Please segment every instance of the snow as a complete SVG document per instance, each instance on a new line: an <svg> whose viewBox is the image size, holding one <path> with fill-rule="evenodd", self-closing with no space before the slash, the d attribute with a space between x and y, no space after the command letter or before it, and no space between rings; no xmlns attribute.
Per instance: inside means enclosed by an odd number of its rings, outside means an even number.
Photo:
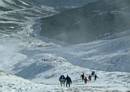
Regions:
<svg viewBox="0 0 130 92"><path fill-rule="evenodd" d="M23 1L19 0L18 1L25 5L29 6L29 4Z"/></svg>
<svg viewBox="0 0 130 92"><path fill-rule="evenodd" d="M92 92L96 90L96 92L101 92L110 91L110 92L114 91L125 92L129 90L130 84L130 75L129 73L121 72L108 72L95 70L98 75L100 78L96 81L89 82L87 85L83 84L80 79L80 75L83 71L86 75L90 74L92 70L85 67L79 66L78 64L76 65L71 64L69 60L68 60L65 55L64 57L62 52L60 52L61 56L57 53L53 53L58 51L57 50L61 51L61 49L65 51L64 55L68 54L68 50L70 52L69 55L73 55L77 57L79 56L81 57L87 54L92 54L91 59L92 61L93 59L96 64L96 59L100 63L108 65L110 63L106 64L106 58L110 59L111 57L114 58L117 56L125 55L129 52L128 51L124 52L124 50L120 49L120 50L116 52L110 49L108 51L110 52L103 55L102 58L99 58L100 54L93 54L95 53L99 53L100 50L98 49L106 47L107 45L107 41L111 42L112 40L110 41L108 40L98 41L86 44L82 44L75 46L63 48L62 46L58 47L56 46L46 45L49 44L36 39L29 38L33 44L33 45L29 44L28 41L15 39L6 38L5 40L1 39L0 50L0 54L3 58L0 58L1 62L1 69L6 71L28 79L29 80L24 80L20 77L20 83L16 76L12 78L12 77L6 75L5 74L3 78L2 75L0 79L1 81L0 85L1 84L4 88L0 89L4 92L7 90L7 92L11 91L14 92L19 92L18 90L22 90L21 92L42 92L44 89L44 92L52 91L55 92L59 91L59 92L63 91L64 92L76 92L74 91L81 92L86 92L86 89L88 92ZM68 75L66 74L70 75L73 81L71 88L67 88L65 87L61 88L59 84L58 79L61 74ZM11 84L10 83L14 84L16 85L12 88L7 84ZM27 86L29 81L31 81L32 85ZM116 40L114 38L114 44L115 42L116 41L120 41L121 39ZM83 58L81 59L90 59L90 55L89 57ZM17 85L21 84L21 82L25 82L20 86L16 86ZM40 47L37 45L40 44L44 46ZM48 48L51 52L43 50L45 49L48 50ZM82 47L85 47L81 49L78 49ZM94 51L93 48L97 48ZM27 83L26 85L26 81L28 81ZM16 44L11 44L14 43Z"/></svg>
<svg viewBox="0 0 130 92"><path fill-rule="evenodd" d="M11 46L11 43L15 43L19 41L14 40L12 41L8 40L8 42L6 41L5 43L4 40L2 40L0 46L0 51L1 55L0 53L1 58L0 59L1 63L0 67L1 65L0 69L1 67L7 69L5 68L9 67L17 62L18 62L22 59L20 58L24 59L25 57L25 56L19 53L17 53L17 49L18 49L16 45L12 44Z"/></svg>
<svg viewBox="0 0 130 92"><path fill-rule="evenodd" d="M103 40L94 41L94 42L78 44L73 46L68 46L64 47L61 45L51 42L44 42L44 38L42 41L34 36L32 36L34 31L33 26L37 20L34 17L35 13L30 13L33 11L41 13L37 17L43 16L42 12L44 11L42 10L49 11L44 15L49 16L50 11L52 12L56 12L53 8L45 6L41 6L41 9L37 7L17 9L7 12L1 14L0 18L5 18L11 21L0 21L2 23L18 23L18 25L22 26L22 31L19 31L16 33L2 35L0 38L0 76L0 92L87 92L127 92L130 88L130 64L129 60L130 50L130 40L129 31L123 32L116 34L117 38L113 39ZM80 75L83 71L87 75L91 73L94 69L99 77L98 81L92 81L85 85L80 79ZM67 75L71 76L73 83L70 88L60 87L58 79L61 74ZM24 13L23 17L27 19L21 23L17 22L18 18L12 18L4 15L12 14L10 13L15 13L19 15ZM6 4L1 0L0 7ZM23 4L28 6L28 4L22 1L18 1ZM5 0L12 4L11 0ZM32 17L27 16L28 14L34 16ZM12 30L16 27L11 26ZM29 12L25 11L28 10Z"/></svg>
<svg viewBox="0 0 130 92"><path fill-rule="evenodd" d="M53 12L57 12L55 9L55 8L44 5L42 5L41 8L45 10Z"/></svg>
<svg viewBox="0 0 130 92"><path fill-rule="evenodd" d="M50 49L55 47L53 47L48 45L47 47L39 47L37 46L38 42L38 40L36 44L34 38L32 41L34 40L34 45L30 45L28 48L28 44L26 42L22 42L22 40L10 39L5 38L7 39L1 40L2 44L0 44L0 52L2 57L0 60L7 64L6 65L2 63L1 64L1 69L4 70L8 70L8 72L10 72L20 76L20 75L24 77L28 77L29 75L34 73L35 75L34 77L28 80L23 79L9 74L5 74L5 73L0 74L0 85L2 86L0 89L1 92L31 92L49 92L47 91L56 92L76 92L74 91L81 92L86 92L86 89L88 92L92 92L94 91L99 92L103 92L107 91L110 92L114 91L125 92L129 89L130 85L130 81L129 79L130 75L129 73L117 72L113 72L97 71L96 69L96 72L100 78L96 81L89 82L87 85L81 82L80 78L80 74L83 72L87 74L90 74L92 70L75 65L71 64L68 60L63 57L61 57L58 55L46 52L43 53L42 50L44 48L48 48ZM59 84L58 79L60 74L68 75L66 74L70 75L73 81L71 88L62 87L62 89ZM38 68L39 69L42 69L42 67L47 66L52 66L49 68L47 68L39 72ZM88 43L88 45L99 44L103 41L99 41L99 42ZM30 70L31 68L29 68L32 64L37 67L33 69L35 69L34 71ZM57 47L55 48L64 49L61 47ZM93 51L88 52L94 52L93 49L88 49ZM23 47L22 47L21 43L25 45ZM39 50L37 51L39 52L35 52L35 49ZM25 50L25 51L21 53L21 50ZM24 71L19 74L21 75L18 74L20 71ZM28 76L23 76L23 74L26 75L28 74ZM44 66L40 67L38 67L42 65ZM81 52L82 55L79 56L81 56L84 54L82 53ZM8 67L11 65L11 68ZM42 44L46 44L48 43L44 43ZM26 67L27 69L28 71L26 71ZM6 68L6 69L3 68L7 67ZM11 44L14 43L16 44Z"/></svg>
<svg viewBox="0 0 130 92"><path fill-rule="evenodd" d="M90 74L92 70L75 65L71 64L68 60L63 57L61 57L58 55L47 52L42 52L42 48L55 48L50 46L49 47L37 47L37 45L33 46L31 45L26 47L27 43L26 46L24 42L25 47L20 48L18 47L21 47L21 40L7 39L4 41L3 39L2 42L3 44L0 45L0 50L2 58L0 59L2 63L1 64L1 69L4 70L9 70L7 71L15 74L30 79L28 80L23 80L21 77L20 79L11 75L10 76L6 75L1 75L0 78L0 85L2 85L2 88L0 88L1 92L11 92L9 91L15 92L19 92L18 90L22 90L21 92L42 92L44 89L44 92L50 91L57 92L57 91L61 92L62 90L65 92L75 92L75 90L79 91L80 92L84 92L87 90L88 92L92 92L96 90L96 92L103 92L107 90L111 92L113 90L118 90L122 92L129 90L130 85L130 81L129 79L130 75L129 73L117 72L111 72L99 71L95 70L100 77L97 81L93 81L89 83L86 85L81 82L80 78L80 74L83 72L87 73L85 74ZM67 75L68 74L72 77L73 83L71 88L64 88L66 87L61 88L59 85L58 79L61 74ZM10 84L16 85L10 88ZM92 52L93 54L93 48L89 53ZM63 49L62 47L58 47L59 49ZM98 42L94 43L90 43L93 44L97 44ZM109 53L108 56L105 56L110 58ZM39 51L35 51L36 48ZM21 50L25 50L22 53ZM11 44L11 43L15 43L16 44ZM36 44L38 43L34 43L32 44ZM31 74L31 78L29 77ZM31 82L29 81L33 81L33 83ZM30 66L34 65L33 66L33 67ZM8 67L11 66L11 68Z"/></svg>
<svg viewBox="0 0 130 92"><path fill-rule="evenodd" d="M87 70L85 69L81 69L80 67L76 67L71 65L72 68L75 67L74 72L73 70L69 72L69 75L74 76L75 74L75 77L72 77L73 83L70 88L62 87L61 88L56 78L55 77L51 79L47 80L48 79L41 79L45 81L44 82L48 81L48 83L37 83L31 82L22 78L14 76L14 75L7 74L3 72L0 72L0 91L3 92L35 92L67 92L87 92L94 92L92 91L101 92L114 92L112 91L121 92L125 92L129 90L129 84L126 84L121 81L122 76L126 77L125 73L108 73L98 72L98 75L100 75L100 78L96 81L88 82L88 84L84 84L79 78L77 81L76 77L80 78L78 74L78 73L78 71L80 73L79 69L85 71ZM110 79L108 79L108 77L105 76L109 76ZM70 73L73 71L74 74ZM70 66L65 66L68 67L70 68ZM50 73L54 73L52 72L47 72ZM115 79L118 78L119 78L119 80ZM63 70L59 70L60 72ZM55 82L57 83L53 83L53 81ZM114 79L114 80L112 79L113 77ZM111 81L108 81L109 80Z"/></svg>
<svg viewBox="0 0 130 92"><path fill-rule="evenodd" d="M42 91L47 92L46 89L49 87L45 85L36 84L29 81L21 78L19 77L17 77L13 75L7 74L3 72L1 72L0 75L0 91L3 92L31 92L29 91L34 92L38 92L36 91L40 92L44 92Z"/></svg>
<svg viewBox="0 0 130 92"><path fill-rule="evenodd" d="M75 64L80 65L78 66L88 67L93 69L97 69L109 71L120 71L129 72L130 63L129 60L130 60L129 55L130 55L129 52L130 47L129 46L130 43L129 42L130 36L124 36L119 38L107 40L96 41L88 43L80 44L70 47L68 51L67 49L68 52L65 52L70 55L72 56L70 57L76 58L73 60L72 58L71 61L74 65ZM112 67L110 69L106 68L108 67ZM89 64L90 66L87 65ZM82 64L83 62L83 66ZM90 65L91 64L93 65Z"/></svg>

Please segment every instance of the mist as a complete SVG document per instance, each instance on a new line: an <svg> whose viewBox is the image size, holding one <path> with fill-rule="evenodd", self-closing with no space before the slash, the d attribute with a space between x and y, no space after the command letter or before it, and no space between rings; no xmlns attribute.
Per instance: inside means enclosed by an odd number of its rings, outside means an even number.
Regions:
<svg viewBox="0 0 130 92"><path fill-rule="evenodd" d="M84 43L100 39L106 34L112 35L113 34L117 33L130 29L130 25L129 27L130 21L130 16L129 18L130 12L129 14L130 8L130 1L128 0L97 0L97 1L89 3L82 7L64 11L51 17L41 19L41 27L42 29L40 33L43 36L60 41L62 41L71 44Z"/></svg>

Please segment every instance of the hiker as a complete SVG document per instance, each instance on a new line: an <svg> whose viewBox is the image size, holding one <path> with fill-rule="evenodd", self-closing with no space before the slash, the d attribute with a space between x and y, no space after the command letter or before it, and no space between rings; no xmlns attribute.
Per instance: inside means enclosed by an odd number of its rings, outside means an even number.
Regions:
<svg viewBox="0 0 130 92"><path fill-rule="evenodd" d="M92 77L93 77L95 81L96 81L98 77L96 73L94 72L96 71L92 71L91 76Z"/></svg>
<svg viewBox="0 0 130 92"><path fill-rule="evenodd" d="M59 79L61 87L63 84L65 87L65 81L66 79L64 75L61 75Z"/></svg>
<svg viewBox="0 0 130 92"><path fill-rule="evenodd" d="M89 75L88 78L89 81L91 81L91 77L93 76Z"/></svg>
<svg viewBox="0 0 130 92"><path fill-rule="evenodd" d="M95 71L92 71L91 76L94 76L95 75Z"/></svg>
<svg viewBox="0 0 130 92"><path fill-rule="evenodd" d="M85 73L81 74L81 78L83 82L84 80L84 76L85 78L84 74Z"/></svg>
<svg viewBox="0 0 130 92"><path fill-rule="evenodd" d="M86 85L88 80L86 76L84 79L84 82Z"/></svg>
<svg viewBox="0 0 130 92"><path fill-rule="evenodd" d="M69 85L73 83L72 82L71 78L67 75L66 80L66 87L70 86L69 87L71 86Z"/></svg>
<svg viewBox="0 0 130 92"><path fill-rule="evenodd" d="M95 82L96 81L98 77L95 73L94 78Z"/></svg>

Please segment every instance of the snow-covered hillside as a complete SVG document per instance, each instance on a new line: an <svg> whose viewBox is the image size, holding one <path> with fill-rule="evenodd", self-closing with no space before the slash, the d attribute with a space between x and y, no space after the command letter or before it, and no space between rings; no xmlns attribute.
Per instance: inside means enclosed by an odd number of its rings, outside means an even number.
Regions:
<svg viewBox="0 0 130 92"><path fill-rule="evenodd" d="M51 87L47 85L41 84L37 84L24 79L13 75L4 73L5 72L0 72L0 92L49 92L54 90L54 92L58 92L56 91L58 90L55 91L55 88L57 87Z"/></svg>
<svg viewBox="0 0 130 92"><path fill-rule="evenodd" d="M20 39L16 41L12 39L7 39L4 41L3 39L3 45L2 43L0 52L5 54L1 57L1 61L6 60L3 62L1 62L1 69L5 70L9 72L33 81L33 83L28 81L29 80L23 80L22 78L18 78L15 76L10 75L3 73L1 73L0 79L0 83L2 92L8 92L12 90L14 92L38 92L46 92L50 91L57 92L76 92L74 91L81 92L86 92L86 90L89 92L94 92L92 91L101 92L105 92L105 91L109 92L114 91L125 92L129 90L130 85L130 75L129 73L121 72L109 72L95 70L100 78L96 81L89 82L86 86L82 81L81 83L80 74L83 72L87 74L90 74L92 70L91 69L87 69L87 65L84 69L78 62L74 64L68 63L75 60L77 60L73 57L70 59L68 59L72 56L79 57L83 56L87 54L90 54L90 52L93 52L93 45L97 47L94 48L97 48L98 52L99 52L98 48L104 46L104 47L108 45L100 45L102 41L96 41L91 43L85 44L80 44L80 45L63 48L62 46L55 46L54 44L44 43L36 41L36 44L32 39L33 45L29 45L25 42L21 43ZM73 81L73 83L71 88L60 87L58 79L61 74L70 75ZM78 49L82 46L87 47L89 48L81 48L84 50ZM4 47L7 46L7 40L10 47ZM15 47L12 43L13 42L17 43L17 46L15 43ZM108 40L103 40L107 43ZM68 58L67 59L67 55L71 56ZM63 51L64 48L64 53L60 51ZM84 51L86 50L84 49L88 50L90 51ZM111 53L113 53L112 50ZM20 47L22 48L17 48ZM7 64L2 64L5 63Z"/></svg>
<svg viewBox="0 0 130 92"><path fill-rule="evenodd" d="M98 80L96 81L92 81L87 83L89 84L85 84L78 78L80 78L80 74L81 72L90 73L90 70L83 68L82 68L75 66L65 63L67 64L62 65L58 67L55 67L55 69L49 70L47 74L47 71L42 77L38 77L40 78L32 81L35 81L35 83L15 76L13 75L7 74L3 72L0 72L0 91L3 92L38 92L74 92L94 92L114 92L112 91L121 92L126 92L130 90L129 88L130 82L128 84L128 82L130 75L130 74L117 72L117 73L112 72L110 73L101 72L97 72L98 76L100 76ZM72 77L73 83L70 88L62 87L61 88L57 80L59 76L55 76L60 73L63 72L63 74L65 74L67 73ZM64 69L61 69L61 67L64 67ZM39 84L38 82L39 80Z"/></svg>
<svg viewBox="0 0 130 92"><path fill-rule="evenodd" d="M86 92L86 90L91 92L96 90L98 92L103 92L108 90L108 92L114 90L118 90L122 92L127 92L125 91L129 90L130 85L130 81L129 79L130 75L129 73L117 72L110 72L96 71L99 77L98 81L93 82L95 81L90 82L86 85L83 84L80 79L80 74L83 72L87 74L90 74L92 70L91 69L83 68L79 65L75 63L75 65L69 63L67 59L66 61L66 56L62 57L61 58L57 51L58 48L60 52L64 48L65 52L70 51L68 47L67 48L59 47L51 45L45 45L45 43L40 44L40 48L37 44L39 43L33 43L33 45L29 45L29 47L21 47L22 46L21 44L15 47L16 46L11 46L11 45L8 41L8 44L10 44L10 48L8 51L6 47L1 47L1 51L4 50L1 53L5 52L1 59L5 60L1 65L1 69L5 70L9 72L28 79L34 82L34 83L28 86L27 87L25 82L23 86L16 86L17 84L21 85L21 83L25 81L24 80L20 78L20 83L18 82L19 78L15 77L16 78L12 79L11 76L1 75L0 78L2 87L1 90L6 90L5 88L7 87L7 92L11 90L15 92L20 92L18 91L16 90L22 90L21 92L30 92L37 92L37 91L41 92L43 91L41 90L47 88L43 92L51 91L56 92L75 92L75 90L78 90L78 92ZM72 77L73 83L71 88L61 88L59 84L58 79L61 74L65 74L65 75L69 74ZM93 44L97 44L100 42L96 41L98 42L88 43L88 45ZM16 85L12 87L8 86L8 84L10 85L11 83ZM77 56L81 56L81 52L73 56L79 55ZM71 51L72 52L68 55L72 54L76 53ZM6 61L8 63L4 64L2 64ZM21 48L16 48L20 46ZM73 47L75 51L76 48ZM49 48L50 52L46 50L48 50ZM88 50L92 50L94 49L90 49ZM56 53L53 52L57 52L56 56ZM77 47L81 45L76 46ZM4 84L2 84L2 83L6 83ZM63 55L62 53L61 56ZM68 54L63 54L66 55ZM34 86L37 85L36 87ZM6 91L1 91L4 92Z"/></svg>
<svg viewBox="0 0 130 92"><path fill-rule="evenodd" d="M118 33L112 34L106 33L102 39L87 43L83 43L72 45L61 45L62 42L58 42L54 39L50 39L49 36L45 37L39 34L42 29L41 24L44 19L49 19L60 11L56 11L54 7L43 5L43 2L46 2L46 4L50 4L55 1L49 2L47 0L43 0L42 4L40 5L39 1L35 0L0 0L0 71L0 92L87 92L125 92L130 91L130 39L130 32L129 30ZM99 77L97 81L92 81L85 85L80 78L81 73L90 74L92 70L96 71L96 72ZM73 83L70 88L60 87L58 79L61 74L67 75L71 76ZM101 0L81 0L89 5L96 5L96 3L100 4L99 1ZM75 3L77 7L80 0L70 0L71 4ZM125 11L129 9L123 6L127 5L126 1L125 3L121 4ZM60 7L58 0L54 0L58 2L55 6ZM64 40L65 34L61 34L60 37L64 36L63 38ZM62 0L61 3L64 4L65 0ZM69 7L73 8L73 5L69 5ZM125 29L129 29L129 27L125 27ZM120 3L119 2L113 3L115 4ZM109 0L105 0L105 3ZM81 2L80 5L84 5ZM106 7L105 9L110 9ZM62 15L62 13L57 15ZM126 24L129 25L129 22ZM102 8L98 6L98 4L97 7ZM45 32L44 30L41 32ZM87 3L92 2L89 4Z"/></svg>
<svg viewBox="0 0 130 92"><path fill-rule="evenodd" d="M36 88L37 90L37 91L41 92L39 87L39 91L38 88L39 86L31 82L29 82L29 81L15 76L1 72L0 73L0 91L3 92L30 92L30 91L32 92L36 92Z"/></svg>
<svg viewBox="0 0 130 92"><path fill-rule="evenodd" d="M72 55L76 58L80 58L80 60L76 61L72 61L73 64L78 64L79 66L88 67L94 69L96 69L108 71L115 71L130 72L129 66L130 68L130 61L129 63L130 59L130 49L129 44L130 46L130 40L129 40L130 38L129 31L126 31L126 35L122 37L120 37L116 39L105 40L97 41L92 42L87 44L86 43L82 44L78 44L77 46L72 46L71 55ZM121 33L122 35L122 32Z"/></svg>

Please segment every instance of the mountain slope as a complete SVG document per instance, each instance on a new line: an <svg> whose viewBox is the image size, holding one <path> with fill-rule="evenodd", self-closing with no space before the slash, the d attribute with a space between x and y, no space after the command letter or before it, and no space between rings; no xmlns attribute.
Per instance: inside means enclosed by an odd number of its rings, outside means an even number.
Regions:
<svg viewBox="0 0 130 92"><path fill-rule="evenodd" d="M76 47L75 45L70 48L72 49L69 49L72 56L71 57L75 58L74 60L70 60L72 63L80 66L87 67L92 69L96 69L108 71L115 71L130 72L129 70L130 64L129 59L130 61L130 46L129 48L130 42L129 38L130 39L129 31L125 33L129 36L125 36L121 37L115 39L105 40L91 42L87 44L86 43L82 44L78 44Z"/></svg>
<svg viewBox="0 0 130 92"><path fill-rule="evenodd" d="M97 81L92 81L85 85L79 78L80 78L80 73L83 72L87 73L88 75L90 72L90 70L84 69L79 67L73 66L70 64L64 64L64 68L67 70L65 70L61 68L56 69L56 72L55 69L53 69L50 71L48 71L48 75L46 72L43 77L41 74L42 77L41 78L37 76L40 80L36 79L32 81L40 82L40 84L38 83L34 83L24 79L8 74L1 72L0 73L0 91L3 92L11 92L9 91L18 92L38 92L47 92L51 91L56 92L62 92L60 91L67 92L76 92L74 91L81 92L87 92L85 91L92 92L94 91L99 92L110 92L114 91L119 92L127 92L129 90L130 82L130 80L128 83L128 80L130 76L130 74L124 73L119 73L121 72L116 73L112 72L111 73L99 72L97 71L99 78ZM59 76L51 76L52 73L52 75L63 72L64 73L66 73L67 72L72 78L73 83L71 87L69 88L64 87L60 87L59 83L58 82L58 78ZM47 75L49 76L44 76ZM71 70L73 71L70 71Z"/></svg>
<svg viewBox="0 0 130 92"><path fill-rule="evenodd" d="M83 92L89 91L92 92L102 92L106 91L109 92L115 91L124 92L130 89L130 78L129 69L130 61L129 55L130 45L129 34L130 36L129 30L126 33L124 30L129 29L129 18L128 17L129 13L129 2L119 0L108 2L108 0L95 0L87 5L83 7L67 11L57 14L58 12L54 10L54 8L46 6L38 6L33 2L31 2L35 0L1 0L0 3L0 59L0 70L2 70L15 75L5 74L7 73L0 72L0 91L3 92L53 92L76 92L74 91ZM39 36L39 31L43 31L49 37L54 34L58 39L61 38L61 41L68 41L66 37L69 33L72 38L68 40L73 43L81 43L80 44L69 46L63 46L59 44L53 42L55 39L46 41L45 39L38 39L43 37L43 35ZM96 71L99 77L100 78L96 81L89 82L86 86L82 83L80 79L80 74L83 72L88 75L92 70ZM90 37L89 41L95 40L94 36L100 33L100 32L96 30L105 29L107 30L101 30L101 32L105 37L104 39L91 42L87 43L82 43L80 42L86 42L86 37L81 38L81 34L85 35L84 32L85 28L83 31L77 29L89 27L90 27ZM58 79L61 74L70 75L73 81L71 88L60 87ZM123 30L124 32L115 34L113 23L116 22L117 29L115 30L121 29L119 31ZM42 28L46 25L47 28L52 29L47 31ZM105 34L103 33L109 32L110 29L112 29L112 34L110 33ZM96 27L92 28L93 23L98 25ZM80 39L75 37L80 34ZM114 17L114 21L109 21ZM47 24L41 23L45 21ZM62 28L67 28L63 31ZM119 6L114 7L115 4ZM98 9L101 11L94 11ZM89 22L86 25L86 21ZM103 10L101 4L104 8ZM80 32L75 32L78 30ZM76 35L74 38L74 33ZM126 4L128 7L125 7Z"/></svg>
<svg viewBox="0 0 130 92"><path fill-rule="evenodd" d="M40 84L36 84L29 81L15 76L1 72L0 73L0 91L3 92L11 92L9 91L14 92L31 92L29 91L33 92L37 92L35 91L42 92L45 90L45 89L43 85L42 86L43 87L39 87L41 86Z"/></svg>
<svg viewBox="0 0 130 92"><path fill-rule="evenodd" d="M90 3L89 3L83 7L78 8L70 10L65 11L48 18L46 18L41 21L40 20L41 25L41 29L42 27L40 34L51 39L55 39L58 40L71 44L86 42L89 42L98 39L107 33L111 35L112 34L130 29L129 25L130 23L129 12L130 6L129 8L130 3L129 0L114 0L116 1L110 0L97 0L97 1ZM126 7L127 6L129 7Z"/></svg>

